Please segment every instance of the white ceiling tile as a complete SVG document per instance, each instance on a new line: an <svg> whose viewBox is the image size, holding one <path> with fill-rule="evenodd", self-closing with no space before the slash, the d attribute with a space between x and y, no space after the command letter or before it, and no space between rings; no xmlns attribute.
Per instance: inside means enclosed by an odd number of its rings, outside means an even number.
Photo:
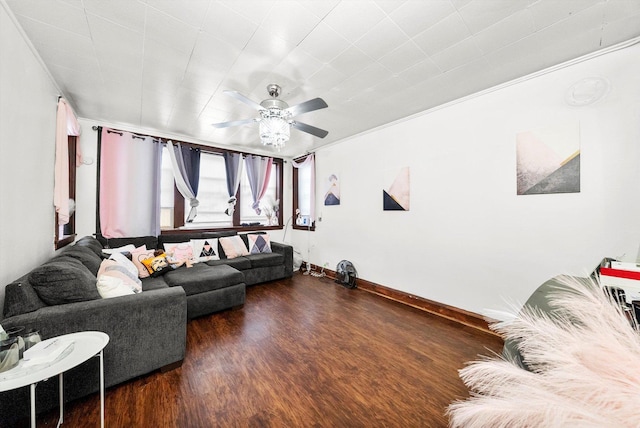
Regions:
<svg viewBox="0 0 640 428"><path fill-rule="evenodd" d="M88 15L96 15L113 23L127 28L133 31L140 32L144 32L146 5L138 0L112 0L108 1L98 0L83 0L84 7Z"/></svg>
<svg viewBox="0 0 640 428"><path fill-rule="evenodd" d="M39 22L23 16L19 20L22 27L30 36L30 40L38 50L59 49L75 51L81 54L88 55L93 53L93 47L91 38L64 29Z"/></svg>
<svg viewBox="0 0 640 428"><path fill-rule="evenodd" d="M347 76L351 76L372 65L373 65L374 61L355 46L351 46L331 61L330 65L339 72Z"/></svg>
<svg viewBox="0 0 640 428"><path fill-rule="evenodd" d="M393 11L399 7L404 3L405 3L405 0L375 0L375 3L384 11L388 14L392 13ZM414 1L416 0L412 0L410 1Z"/></svg>
<svg viewBox="0 0 640 428"><path fill-rule="evenodd" d="M351 43L353 43L365 34L380 21L385 18L385 14L376 4L371 1L359 0L353 1L342 1L324 18L323 22L327 24Z"/></svg>
<svg viewBox="0 0 640 428"><path fill-rule="evenodd" d="M486 53L497 50L505 46L530 35L536 30L533 22L533 18L529 10L522 10L475 34L474 38L479 48Z"/></svg>
<svg viewBox="0 0 640 428"><path fill-rule="evenodd" d="M433 61L431 58L428 58L398 74L398 77L403 79L411 84L416 84L432 78L437 75L442 73L441 71Z"/></svg>
<svg viewBox="0 0 640 428"><path fill-rule="evenodd" d="M391 13L390 17L409 37L413 37L423 31L440 21L454 12L455 10L450 0L431 0L427 2L421 1L409 1L405 2Z"/></svg>
<svg viewBox="0 0 640 428"><path fill-rule="evenodd" d="M91 29L94 46L98 58L101 63L117 63L128 66L134 67L142 63L143 53L143 34L139 33L106 20L96 15L89 14L88 19Z"/></svg>
<svg viewBox="0 0 640 428"><path fill-rule="evenodd" d="M413 38L416 43L427 55L433 55L467 38L471 35L466 25L458 13L453 13Z"/></svg>
<svg viewBox="0 0 640 428"><path fill-rule="evenodd" d="M61 66L75 70L80 73L93 74L100 74L100 67L97 59L93 56L86 56L82 54L65 49L59 49L51 48L42 52L41 57L47 64Z"/></svg>
<svg viewBox="0 0 640 428"><path fill-rule="evenodd" d="M187 24L198 28L202 27L203 21L207 13L211 0L188 0L188 6L187 8L183 2L178 2L174 0L146 0L147 5L158 10L168 14L173 17Z"/></svg>
<svg viewBox="0 0 640 428"><path fill-rule="evenodd" d="M393 75L389 70L377 63L375 63L357 74L349 78L338 86L342 88L348 87L350 91L354 91L358 92L363 91L370 90L378 83L387 79Z"/></svg>
<svg viewBox="0 0 640 428"><path fill-rule="evenodd" d="M294 1L276 1L269 11L260 27L268 34L287 41L292 44L297 45L314 29L321 19L306 8ZM276 21L281 25L272 25Z"/></svg>
<svg viewBox="0 0 640 428"><path fill-rule="evenodd" d="M611 22L626 18L626 17L640 13L640 1L634 0L608 0L604 6L605 8L605 18L607 22ZM605 0L600 0L601 3Z"/></svg>
<svg viewBox="0 0 640 428"><path fill-rule="evenodd" d="M373 27L361 38L355 42L356 46L373 59L377 60L392 51L398 46L410 40L391 19L387 17Z"/></svg>
<svg viewBox="0 0 640 428"><path fill-rule="evenodd" d="M324 64L319 60L309 54L299 47L297 47L292 50L274 70L274 72L281 74L297 76L298 81L304 81L321 69Z"/></svg>
<svg viewBox="0 0 640 428"><path fill-rule="evenodd" d="M333 8L341 2L341 0L325 0L321 1L313 0L300 0L298 2L308 9L320 18L324 18Z"/></svg>
<svg viewBox="0 0 640 428"><path fill-rule="evenodd" d="M451 0L455 8L459 10L459 9L463 7L470 2L474 0Z"/></svg>
<svg viewBox="0 0 640 428"><path fill-rule="evenodd" d="M443 73L463 65L474 61L482 56L482 51L477 46L473 38L470 37L430 57Z"/></svg>
<svg viewBox="0 0 640 428"><path fill-rule="evenodd" d="M471 32L476 33L513 14L528 7L530 0L473 0L459 9L460 14Z"/></svg>
<svg viewBox="0 0 640 428"><path fill-rule="evenodd" d="M275 0L218 0L217 2L234 10L255 23L260 24L264 19L275 2Z"/></svg>
<svg viewBox="0 0 640 428"><path fill-rule="evenodd" d="M252 55L257 58L262 57L261 62L267 62L274 67L290 52L295 48L295 44L281 38L272 34L268 29L260 27L256 31L251 39L248 43L243 52L244 55Z"/></svg>
<svg viewBox="0 0 640 428"><path fill-rule="evenodd" d="M540 0L527 7L532 15L536 30L542 29L568 18L573 14L580 11L602 2L602 0L564 0L560 2L556 0Z"/></svg>
<svg viewBox="0 0 640 428"><path fill-rule="evenodd" d="M350 44L345 38L341 36L326 24L321 22L300 44L299 46L308 53L319 60L327 63L344 51Z"/></svg>
<svg viewBox="0 0 640 428"><path fill-rule="evenodd" d="M208 103L211 98L211 93L207 93L186 88L180 87L176 93L173 102L174 109L178 109L185 112L190 112L193 116L193 113L200 114Z"/></svg>
<svg viewBox="0 0 640 428"><path fill-rule="evenodd" d="M198 36L199 30L198 28L188 25L164 13L148 7L146 19L145 34L145 44L148 39L162 42L179 51L188 53L190 54Z"/></svg>
<svg viewBox="0 0 640 428"><path fill-rule="evenodd" d="M426 55L416 45L413 41L409 40L388 54L379 59L379 62L388 69L394 73L399 73L427 59Z"/></svg>
<svg viewBox="0 0 640 428"><path fill-rule="evenodd" d="M10 0L6 3L9 3L21 24L23 20L23 14L27 15L29 19L37 21L75 33L79 34L86 37L91 37L83 9L71 5L60 1L50 1L44 2L36 0Z"/></svg>
<svg viewBox="0 0 640 428"><path fill-rule="evenodd" d="M603 46L608 46L619 43L634 37L634 29L640 28L640 13L631 14L623 18L616 20L616 25L608 24L604 26L602 33L602 42Z"/></svg>
<svg viewBox="0 0 640 428"><path fill-rule="evenodd" d="M212 70L224 73L233 65L242 51L235 46L206 33L200 33L193 50L189 64L190 68L192 64L199 64Z"/></svg>
<svg viewBox="0 0 640 428"><path fill-rule="evenodd" d="M248 18L228 7L227 5L214 1L209 8L202 27L203 31L214 36L220 40L224 40L238 49L244 48L258 27L258 24Z"/></svg>
<svg viewBox="0 0 640 428"><path fill-rule="evenodd" d="M314 74L308 79L308 83L314 88L318 89L329 90L344 81L349 77L329 65L325 65L324 67Z"/></svg>
<svg viewBox="0 0 640 428"><path fill-rule="evenodd" d="M500 73L503 81L509 81L518 77L526 75L541 69L540 65L543 61L540 48L540 42L536 34L520 40L503 48L489 53L484 56L488 63Z"/></svg>

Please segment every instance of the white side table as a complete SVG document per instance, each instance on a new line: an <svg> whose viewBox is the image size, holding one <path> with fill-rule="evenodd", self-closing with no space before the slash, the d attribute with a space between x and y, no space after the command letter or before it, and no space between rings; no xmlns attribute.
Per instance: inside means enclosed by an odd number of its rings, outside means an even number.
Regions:
<svg viewBox="0 0 640 428"><path fill-rule="evenodd" d="M0 392L11 390L30 385L30 395L31 427L36 428L35 395L35 388L38 383L54 376L59 375L59 391L60 413L58 428L63 422L63 406L64 400L63 373L77 366L95 356L100 356L100 406L101 427L104 427L104 373L103 350L109 341L109 336L103 332L87 331L64 335L48 339L44 343L57 339L66 341L71 345L57 358L53 361L37 365L25 366L23 360L14 368L0 374Z"/></svg>

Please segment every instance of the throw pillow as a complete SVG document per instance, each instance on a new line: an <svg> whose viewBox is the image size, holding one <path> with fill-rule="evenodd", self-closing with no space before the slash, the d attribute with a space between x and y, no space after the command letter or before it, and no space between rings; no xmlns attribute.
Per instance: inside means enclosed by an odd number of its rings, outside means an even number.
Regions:
<svg viewBox="0 0 640 428"><path fill-rule="evenodd" d="M164 245L165 253L167 254L167 258L170 263L173 264L181 263L189 261L193 259L193 248L190 242L183 242L181 243L165 243Z"/></svg>
<svg viewBox="0 0 640 428"><path fill-rule="evenodd" d="M241 256L249 255L249 252L242 239L239 235L228 237L224 237L219 239L221 245L228 259L235 258Z"/></svg>
<svg viewBox="0 0 640 428"><path fill-rule="evenodd" d="M252 254L265 253L272 253L272 250L270 246L270 236L267 234L248 234L247 236L250 250L248 251Z"/></svg>
<svg viewBox="0 0 640 428"><path fill-rule="evenodd" d="M29 281L41 300L48 305L58 305L68 303L100 299L96 286L96 277L79 261L74 259L66 258L64 260L54 261L44 264L34 269L29 275Z"/></svg>
<svg viewBox="0 0 640 428"><path fill-rule="evenodd" d="M134 263L128 257L121 253L115 253L111 255L110 260L114 261L118 264L115 265L115 269L107 269L110 270L115 270L122 271L124 275L125 275L132 280L135 293L136 292L142 292L142 287L140 279L138 277L138 270Z"/></svg>
<svg viewBox="0 0 640 428"><path fill-rule="evenodd" d="M162 275L166 273L172 269L164 253L159 254L159 255L142 260L142 262L147 269L151 277Z"/></svg>
<svg viewBox="0 0 640 428"><path fill-rule="evenodd" d="M220 258L218 252L218 238L208 238L206 239L193 239L190 241L192 246L192 252L195 262L202 262L212 260L219 260Z"/></svg>
<svg viewBox="0 0 640 428"><path fill-rule="evenodd" d="M145 245L135 250L131 252L132 260L134 264L138 271L139 278L146 278L150 276L149 272L146 267L141 261L154 256L155 250L147 250Z"/></svg>
<svg viewBox="0 0 640 428"><path fill-rule="evenodd" d="M110 255L117 252L123 253L121 252L132 252L136 250L136 248L133 244L130 244L116 248L105 248L101 251L104 253Z"/></svg>
<svg viewBox="0 0 640 428"><path fill-rule="evenodd" d="M133 265L133 272L126 263L122 263L122 260L117 257L108 259L103 261L99 270L97 280L97 290L102 298L109 298L138 293L142 291L141 283L137 275L137 269ZM133 264L125 257L126 262Z"/></svg>

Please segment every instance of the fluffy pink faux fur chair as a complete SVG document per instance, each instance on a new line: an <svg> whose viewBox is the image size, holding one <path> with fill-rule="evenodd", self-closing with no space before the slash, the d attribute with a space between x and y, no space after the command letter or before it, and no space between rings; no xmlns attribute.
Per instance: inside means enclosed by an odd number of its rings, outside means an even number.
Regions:
<svg viewBox="0 0 640 428"><path fill-rule="evenodd" d="M640 335L624 313L602 290L596 282L563 276L556 278L563 286L549 293L549 304L553 310L552 315L535 308L525 306L514 320L491 326L507 340L517 341L519 350L529 370L524 369L514 362L498 357L484 359L471 363L460 371L460 376L471 392L469 399L452 403L447 410L452 428L577 427L581 428L624 427L640 427Z"/></svg>

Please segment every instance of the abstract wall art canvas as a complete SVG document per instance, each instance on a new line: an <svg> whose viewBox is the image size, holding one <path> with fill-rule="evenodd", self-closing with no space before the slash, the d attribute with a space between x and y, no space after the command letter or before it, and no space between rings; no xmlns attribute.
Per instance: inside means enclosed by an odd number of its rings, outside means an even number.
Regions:
<svg viewBox="0 0 640 428"><path fill-rule="evenodd" d="M409 211L410 205L410 167L402 167L399 172L397 170L387 171L385 183L390 183L389 187L383 190L383 210L388 211Z"/></svg>
<svg viewBox="0 0 640 428"><path fill-rule="evenodd" d="M330 174L326 182L326 190L324 198L324 206L340 205L340 186L339 181L338 174Z"/></svg>
<svg viewBox="0 0 640 428"><path fill-rule="evenodd" d="M578 122L570 122L532 131L521 132L516 135L517 183L517 195L562 193L580 193L580 135Z"/></svg>

